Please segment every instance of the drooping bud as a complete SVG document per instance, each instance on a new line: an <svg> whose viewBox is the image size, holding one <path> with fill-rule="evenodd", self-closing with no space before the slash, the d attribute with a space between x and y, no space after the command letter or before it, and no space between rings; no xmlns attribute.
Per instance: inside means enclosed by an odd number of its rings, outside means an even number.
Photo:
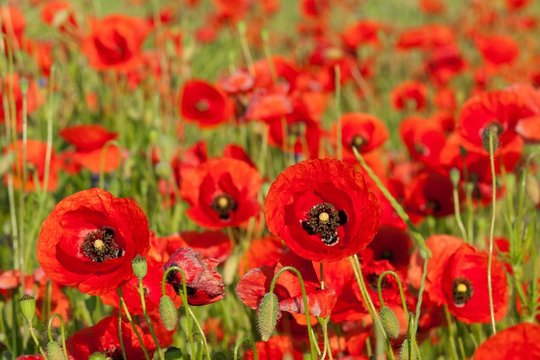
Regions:
<svg viewBox="0 0 540 360"><path fill-rule="evenodd" d="M268 341L272 334L276 326L279 314L278 301L277 296L273 293L268 292L263 298L258 308L257 313L257 327L263 341Z"/></svg>
<svg viewBox="0 0 540 360"><path fill-rule="evenodd" d="M141 280L146 276L147 272L147 263L145 258L139 254L137 254L132 260L132 266L133 272L138 279Z"/></svg>
<svg viewBox="0 0 540 360"><path fill-rule="evenodd" d="M387 334L391 338L398 338L400 330L399 322L396 315L390 307L384 306L380 311L380 316L383 327Z"/></svg>
<svg viewBox="0 0 540 360"><path fill-rule="evenodd" d="M19 301L19 304L21 308L22 313L24 317L28 322L32 322L33 319L35 315L36 302L34 298L31 296L27 294L23 295Z"/></svg>
<svg viewBox="0 0 540 360"><path fill-rule="evenodd" d="M49 341L47 345L47 351L48 359L53 360L67 360L65 357L61 347L60 346L56 341Z"/></svg>
<svg viewBox="0 0 540 360"><path fill-rule="evenodd" d="M165 328L170 331L174 330L177 324L178 320L178 313L176 308L171 298L167 295L163 295L160 300L159 308L161 320Z"/></svg>

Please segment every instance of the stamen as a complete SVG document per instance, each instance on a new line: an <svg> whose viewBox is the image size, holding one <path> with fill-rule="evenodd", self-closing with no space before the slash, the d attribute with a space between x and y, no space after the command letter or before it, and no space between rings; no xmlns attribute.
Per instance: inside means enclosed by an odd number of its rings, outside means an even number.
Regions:
<svg viewBox="0 0 540 360"><path fill-rule="evenodd" d="M120 257L124 255L124 250L120 248L114 238L114 230L104 226L102 229L91 232L87 234L81 246L82 253L93 261L101 263L102 262Z"/></svg>
<svg viewBox="0 0 540 360"><path fill-rule="evenodd" d="M306 220L301 221L301 224L304 230L310 235L318 234L325 245L330 246L336 245L339 241L338 228L346 223L348 219L346 213L342 210L338 211L331 203L323 203L314 206L309 212Z"/></svg>
<svg viewBox="0 0 540 360"><path fill-rule="evenodd" d="M466 279L455 279L453 283L453 299L455 304L458 308L465 306L472 296L474 292L474 290L470 282Z"/></svg>
<svg viewBox="0 0 540 360"><path fill-rule="evenodd" d="M210 205L213 210L218 214L219 218L226 221L230 219L231 213L237 209L237 205L235 201L228 194L222 194L215 197Z"/></svg>

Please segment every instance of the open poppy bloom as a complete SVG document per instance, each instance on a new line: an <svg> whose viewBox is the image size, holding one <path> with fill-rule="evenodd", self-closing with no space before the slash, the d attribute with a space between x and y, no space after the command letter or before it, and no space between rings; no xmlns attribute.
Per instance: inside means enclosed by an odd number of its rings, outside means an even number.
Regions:
<svg viewBox="0 0 540 360"><path fill-rule="evenodd" d="M446 139L443 129L439 123L432 120L423 119L416 116L405 118L400 124L399 130L401 139L407 148L412 159L419 161L432 168L440 167L440 154L445 145Z"/></svg>
<svg viewBox="0 0 540 360"><path fill-rule="evenodd" d="M114 171L119 167L121 159L121 150L117 145L108 143L117 138L117 134L113 132L108 131L100 125L79 125L72 127L63 129L60 134L67 142L74 146L76 150L73 152L68 151L64 153L64 159L73 161L73 163L88 169L93 173L108 172Z"/></svg>
<svg viewBox="0 0 540 360"><path fill-rule="evenodd" d="M301 272L304 282L308 299L310 316L315 316L324 317L329 316L336 301L335 291L332 288L320 289L320 284L311 261L306 260L289 251L282 255L277 265L271 267L267 266L252 269L245 274L239 282L236 289L238 296L245 305L253 309L257 309L265 294L269 292L271 283L274 276L280 269L286 266L292 266ZM302 294L299 280L294 273L286 271L281 274L276 283L274 290L279 302L278 307L280 311L288 312L294 315L300 315L300 319L305 313L305 306L302 300ZM282 317L279 312L278 317Z"/></svg>
<svg viewBox="0 0 540 360"><path fill-rule="evenodd" d="M384 123L374 116L369 114L357 113L348 113L341 116L341 137L342 143L337 146L343 146L345 159L355 160L353 152L354 147L362 154L367 153L381 146L388 139L388 131ZM337 140L337 132L339 127L337 122L334 126L334 133Z"/></svg>
<svg viewBox="0 0 540 360"><path fill-rule="evenodd" d="M193 79L185 83L180 93L179 100L179 112L185 120L196 123L203 128L213 127L222 123L230 119L233 109L232 104L227 97L224 92L215 86L205 81Z"/></svg>
<svg viewBox="0 0 540 360"><path fill-rule="evenodd" d="M24 188L27 191L35 191L45 186L47 191L55 191L57 187L58 179L57 173L58 169L56 157L54 149L51 149L51 158L49 168L48 178L46 178L46 163L47 143L36 140L26 140L26 149L22 140L18 140L15 147L11 146L7 149L6 153L13 158L14 162L13 169L13 186L18 189ZM23 175L23 152L26 156L26 179ZM7 176L5 179L7 185Z"/></svg>
<svg viewBox="0 0 540 360"><path fill-rule="evenodd" d="M189 304L197 306L210 304L223 299L225 292L223 280L221 276L217 271L217 267L219 263L216 259L209 258L205 258L199 253L190 248L180 248L174 252L164 266L165 272L170 266L175 266L179 268L184 272L186 283L187 298ZM168 276L167 281L173 288L177 294L181 294L183 287L183 282L181 274L172 269Z"/></svg>
<svg viewBox="0 0 540 360"><path fill-rule="evenodd" d="M181 195L191 206L187 211L188 217L201 226L209 228L221 228L231 226L238 226L259 213L260 206L257 199L257 194L261 185L261 178L256 170L243 161L229 158L217 158L209 160L198 167L185 172L180 191Z"/></svg>
<svg viewBox="0 0 540 360"><path fill-rule="evenodd" d="M142 46L150 28L144 20L123 15L111 15L101 19L92 19L90 23L91 27L91 31L84 41L83 46L83 51L89 60L91 66L98 70L112 70L120 72L126 72L134 69L142 63Z"/></svg>
<svg viewBox="0 0 540 360"><path fill-rule="evenodd" d="M270 188L265 205L266 222L271 233L282 238L290 249L304 258L316 261L327 260L338 260L357 253L364 249L370 242L378 229L381 213L380 205L376 195L367 188L363 177L352 165L333 159L315 159L301 162L288 168L280 174Z"/></svg>
<svg viewBox="0 0 540 360"><path fill-rule="evenodd" d="M534 324L524 322L501 331L484 341L476 350L474 357L475 360L491 360L520 359L535 359L540 358L540 325Z"/></svg>
<svg viewBox="0 0 540 360"><path fill-rule="evenodd" d="M149 245L149 234L148 221L144 213L136 203L129 199L117 198L106 191L96 188L78 192L65 198L58 203L42 224L37 246L37 258L43 269L50 279L62 285L77 287L81 292L93 295L99 295L110 291L120 286L132 276L131 260L138 254L146 255Z"/></svg>
<svg viewBox="0 0 540 360"><path fill-rule="evenodd" d="M431 236L426 243L432 252L432 257L428 265L428 272L426 290L430 297L435 303L447 305L450 312L458 319L466 323L489 323L490 319L489 300L487 281L487 272L488 254L478 250L467 244L461 239L449 236ZM505 272L502 264L494 257L492 265L492 283L495 319L500 320L505 316L508 309L509 293Z"/></svg>
<svg viewBox="0 0 540 360"><path fill-rule="evenodd" d="M412 182L408 187L406 191L405 209L409 214L413 221L418 221L427 216L442 217L452 214L454 210L453 191L453 187L449 177L436 172L424 172L414 178Z"/></svg>
<svg viewBox="0 0 540 360"><path fill-rule="evenodd" d="M87 359L95 352L101 352L107 357L113 359L123 358L122 351L119 338L118 319L116 315L111 315L103 319L93 326L84 329L77 332L68 338L66 343L68 352L74 359ZM144 359L145 357L140 343L133 329L128 322L121 321L122 342L126 352L126 357L130 359ZM155 350L156 346L153 341L150 333L142 331L141 327L135 325L139 334L141 334L146 348L151 356Z"/></svg>
<svg viewBox="0 0 540 360"><path fill-rule="evenodd" d="M401 84L395 88L392 92L392 104L395 109L400 110L410 110L421 111L426 107L427 90L425 86L421 83L416 81L410 81Z"/></svg>

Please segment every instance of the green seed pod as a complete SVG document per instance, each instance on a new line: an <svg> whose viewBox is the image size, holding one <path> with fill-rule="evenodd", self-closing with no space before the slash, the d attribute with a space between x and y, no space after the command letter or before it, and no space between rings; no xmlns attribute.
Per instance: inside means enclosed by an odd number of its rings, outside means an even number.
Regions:
<svg viewBox="0 0 540 360"><path fill-rule="evenodd" d="M60 346L56 341L49 341L47 345L47 351L48 359L53 360L67 360L65 357L61 347Z"/></svg>
<svg viewBox="0 0 540 360"><path fill-rule="evenodd" d="M277 296L273 293L267 293L263 298L258 308L257 315L257 326L260 334L263 341L268 341L272 334L276 326L278 317L279 315L278 300Z"/></svg>
<svg viewBox="0 0 540 360"><path fill-rule="evenodd" d="M132 260L132 266L133 272L137 278L141 280L142 279L146 276L147 272L147 263L145 258L139 254L137 254Z"/></svg>
<svg viewBox="0 0 540 360"><path fill-rule="evenodd" d="M160 315L162 322L166 329L170 331L174 330L177 324L178 320L178 313L176 308L173 302L169 296L163 295L160 300L159 311L160 309Z"/></svg>
<svg viewBox="0 0 540 360"><path fill-rule="evenodd" d="M19 301L19 304L21 308L22 313L24 317L28 322L32 322L33 319L35 315L35 310L36 304L35 306L36 301L35 300L32 296L26 294L24 295L23 295Z"/></svg>
<svg viewBox="0 0 540 360"><path fill-rule="evenodd" d="M460 173L458 169L456 168L452 168L450 171L450 177L451 181L454 186L458 186L460 179Z"/></svg>
<svg viewBox="0 0 540 360"><path fill-rule="evenodd" d="M95 352L91 354L88 360L107 360L107 356L104 354L100 352Z"/></svg>
<svg viewBox="0 0 540 360"><path fill-rule="evenodd" d="M487 152L490 152L490 138L492 138L493 146L493 151L495 151L499 146L499 134L502 130L502 128L498 125L494 123L494 124L488 126L482 133L482 144L484 148Z"/></svg>
<svg viewBox="0 0 540 360"><path fill-rule="evenodd" d="M410 340L406 339L405 339L401 347L399 357L400 360L415 360L418 358L415 347L413 345L411 353L409 350Z"/></svg>
<svg viewBox="0 0 540 360"><path fill-rule="evenodd" d="M390 338L396 338L399 336L400 328L398 319L393 310L386 306L380 309L380 314L381 322L385 331Z"/></svg>

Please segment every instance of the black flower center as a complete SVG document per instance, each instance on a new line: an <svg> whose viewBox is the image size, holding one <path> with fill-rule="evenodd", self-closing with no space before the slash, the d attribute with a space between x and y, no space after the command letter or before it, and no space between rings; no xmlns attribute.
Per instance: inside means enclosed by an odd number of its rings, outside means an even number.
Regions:
<svg viewBox="0 0 540 360"><path fill-rule="evenodd" d="M119 247L114 237L114 229L107 227L103 227L102 229L93 231L87 234L81 246L82 252L93 261L100 263L109 260L118 258L124 255L124 250Z"/></svg>
<svg viewBox="0 0 540 360"><path fill-rule="evenodd" d="M306 220L301 221L303 229L310 235L319 235L324 244L328 246L336 245L339 241L338 228L346 223L348 218L344 210L337 210L331 203L323 203L314 206L309 212Z"/></svg>
<svg viewBox="0 0 540 360"><path fill-rule="evenodd" d="M468 280L464 279L455 279L453 282L453 287L452 291L454 303L458 308L465 306L472 296L474 292L474 290L471 284Z"/></svg>
<svg viewBox="0 0 540 360"><path fill-rule="evenodd" d="M215 197L210 205L213 210L217 213L220 219L225 220L229 220L231 216L231 212L235 211L237 209L237 205L235 201L228 194L222 194Z"/></svg>
<svg viewBox="0 0 540 360"><path fill-rule="evenodd" d="M353 137L350 143L350 146L353 148L360 149L366 143L366 139L363 137L359 135L357 135Z"/></svg>
<svg viewBox="0 0 540 360"><path fill-rule="evenodd" d="M388 249L386 249L381 252L380 257L382 259L387 260L391 262L394 260L394 255L392 251Z"/></svg>
<svg viewBox="0 0 540 360"><path fill-rule="evenodd" d="M427 212L434 213L434 214L440 212L442 209L442 207L439 201L431 199L432 200L428 200L425 206Z"/></svg>

